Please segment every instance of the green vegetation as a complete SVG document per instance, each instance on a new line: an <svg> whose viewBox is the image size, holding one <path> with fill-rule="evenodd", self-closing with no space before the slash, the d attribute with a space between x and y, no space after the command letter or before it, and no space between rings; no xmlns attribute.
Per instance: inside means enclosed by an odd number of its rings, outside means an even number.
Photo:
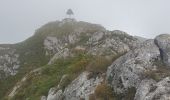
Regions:
<svg viewBox="0 0 170 100"><path fill-rule="evenodd" d="M156 70L149 70L144 73L145 75L145 77L153 79L156 81L159 81L164 78L170 76L170 70L167 66L166 68L166 65L164 65L163 61L159 60L161 61L157 60L159 61L155 61L154 64L156 66L157 66Z"/></svg>
<svg viewBox="0 0 170 100"><path fill-rule="evenodd" d="M115 100L114 96L113 98L113 93L111 87L110 87L105 83L101 83L103 84L98 85L95 91L94 95L96 99L97 100ZM94 100L94 99L93 98L93 100Z"/></svg>
<svg viewBox="0 0 170 100"><path fill-rule="evenodd" d="M28 98L28 100L36 100L40 99L40 96L45 95L47 95L48 92L51 87L57 86L57 83L58 85L60 81L62 76L66 74L68 74L68 77L61 83L60 84L62 89L63 89L74 79L83 71L87 63L90 58L90 57L87 56L82 54L83 55L78 55L74 57L65 59L58 59L55 63L51 65L47 65L43 67L42 68L40 72L41 74L34 76L30 77L29 80L26 81L19 90L19 91L15 97L14 96L13 100L22 100L26 98Z"/></svg>
<svg viewBox="0 0 170 100"><path fill-rule="evenodd" d="M14 48L16 49L16 53L20 55L19 57L20 65L19 71L17 75L9 77L9 78L2 80L0 80L0 85L1 83L0 87L1 91L0 92L0 98L1 98L5 95L7 95L7 91L11 91L9 90L13 88L11 87L14 87L17 82L21 80L21 79L24 75L32 70L40 67L46 65L49 60L50 57L46 56L45 53L44 47L43 45L43 41L45 37L41 35L35 35L26 40L20 43L13 45L13 49Z"/></svg>
<svg viewBox="0 0 170 100"><path fill-rule="evenodd" d="M111 65L112 61L111 59L107 59L107 58L100 56L98 56L94 58L91 63L89 63L86 69L87 71L97 73L102 73L106 72L108 66Z"/></svg>
<svg viewBox="0 0 170 100"><path fill-rule="evenodd" d="M18 92L12 100L21 100L27 98L29 99L27 100L38 100L43 95L47 95L50 88L56 86L60 83L60 89L64 90L67 85L71 82L82 72L86 70L89 71L93 72L97 72L101 73L105 72L111 61L107 59L103 57L98 56L94 56L88 55L84 53L78 53L78 54L73 57L72 57L57 59L54 64L50 65L46 65L41 69L39 74L33 75L29 77L29 78L22 86L18 91ZM106 88L106 84L102 84L101 87L100 85L96 91L97 95L99 94L102 96L103 91L108 94L106 95L108 96L111 90L108 89L110 89L111 88ZM60 81L62 77L64 75L66 75L67 76L63 78L61 82ZM102 91L100 93L100 89L107 89ZM108 91L109 90L109 92L106 92L106 91ZM109 61L109 63L107 62ZM90 68L91 66L91 70ZM105 95L104 93L103 95Z"/></svg>
<svg viewBox="0 0 170 100"><path fill-rule="evenodd" d="M125 94L116 94L110 86L108 86L108 84L104 82L103 83L98 85L93 95L92 93L89 98L89 100L122 100L124 98L127 100L133 100L135 96L136 90L135 88L129 88L126 92Z"/></svg>
<svg viewBox="0 0 170 100"><path fill-rule="evenodd" d="M16 49L16 53L20 54L19 59L21 65L17 74L17 75L9 77L10 78L0 80L0 98L2 98L7 95L8 95L7 91L9 92L15 85L15 84L21 80L21 78L31 71L31 70L45 66L51 57L45 55L45 52L43 44L45 38L50 35L51 36L56 36L62 40L65 41L64 37L69 34L73 33L75 30L83 27L83 31L85 32L89 31L90 32L98 31L99 30L104 29L104 28L98 25L97 27L96 25L84 22L76 22L74 21L70 23L64 22L65 23L57 21L55 22L51 22L43 26L37 30L33 36L24 41L23 42L12 45L0 45L3 47L8 47ZM85 70L83 68L75 67L79 65L77 61L77 65L70 65L70 70L69 74L81 70ZM48 81L47 80L47 84L53 84L53 82L51 83ZM83 35L81 41L83 42L84 37ZM52 66L56 66L56 68L56 69L58 68L57 65L50 65ZM85 63L84 61L80 61L80 63ZM44 87L44 90L46 90L46 87L42 86ZM23 92L19 95L21 96L24 92ZM7 51L4 51L0 53L3 53ZM55 67L48 67L51 68L55 68ZM42 79L40 78L40 80L44 80ZM48 69L49 68L45 69L48 70ZM74 78L76 76L75 74ZM33 80L35 80L34 77ZM62 24L62 28L61 26ZM0 73L2 73L1 71ZM46 77L45 75L44 77ZM30 84L32 84L31 82Z"/></svg>

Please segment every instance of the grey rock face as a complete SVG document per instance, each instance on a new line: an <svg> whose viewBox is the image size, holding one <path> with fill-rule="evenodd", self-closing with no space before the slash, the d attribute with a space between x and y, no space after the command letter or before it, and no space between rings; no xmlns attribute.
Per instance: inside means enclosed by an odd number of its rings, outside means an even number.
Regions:
<svg viewBox="0 0 170 100"><path fill-rule="evenodd" d="M124 32L120 31L115 31L111 32L107 31L104 32L102 31L98 32L90 33L71 33L65 36L59 38L55 37L48 36L44 41L44 47L46 51L46 55L51 55L53 56L49 63L50 64L57 59L63 57L72 56L74 53L70 51L85 51L89 54L96 55L103 55L108 56L113 55L122 54L137 46L140 42L137 39L130 36Z"/></svg>
<svg viewBox="0 0 170 100"><path fill-rule="evenodd" d="M136 95L135 96L134 100L145 100L148 93L150 93L150 91L153 92L150 90L154 89L153 90L157 88L154 86L156 83L157 82L152 79L145 79L143 80L142 81L139 86L140 87L137 87Z"/></svg>
<svg viewBox="0 0 170 100"><path fill-rule="evenodd" d="M55 37L49 36L45 38L44 43L44 47L46 51L46 55L53 55L62 51L65 49L66 49L66 47L70 44L74 44L79 41L80 38L79 37L80 33L73 33L75 34L71 33L65 36L59 37Z"/></svg>
<svg viewBox="0 0 170 100"><path fill-rule="evenodd" d="M46 96L42 96L40 100L47 100Z"/></svg>
<svg viewBox="0 0 170 100"><path fill-rule="evenodd" d="M89 100L89 95L94 93L95 89L96 89L97 85L101 84L103 82L103 78L99 76L95 78L92 78L88 79L89 72L83 72L80 76L79 74L79 78L78 76L70 85L68 85L65 89L63 93L62 90L58 90L57 88L51 88L48 95L47 100L78 100L82 99Z"/></svg>
<svg viewBox="0 0 170 100"><path fill-rule="evenodd" d="M117 31L107 32L100 32L93 34L87 43L88 45L89 43L89 47L91 47L88 51L88 53L95 55L106 55L104 56L108 55L119 54L124 53L135 47L136 47L139 42L138 40L128 35L124 32L116 30Z"/></svg>
<svg viewBox="0 0 170 100"><path fill-rule="evenodd" d="M61 83L62 83L64 79L68 77L68 75L63 75L57 87L54 87L50 89L48 95L47 100L63 100L63 91L61 90L62 86L61 88Z"/></svg>
<svg viewBox="0 0 170 100"><path fill-rule="evenodd" d="M155 38L155 42L159 48L160 49L161 57L163 61L166 65L170 67L170 35L168 34L164 34L160 35Z"/></svg>
<svg viewBox="0 0 170 100"><path fill-rule="evenodd" d="M55 37L47 37L44 41L44 47L46 50L46 55L54 54L58 52L63 49L63 45L62 45L61 41L60 41Z"/></svg>
<svg viewBox="0 0 170 100"><path fill-rule="evenodd" d="M58 92L56 88L51 88L48 94L47 100L62 100L62 94L63 96L62 91L63 90L58 90Z"/></svg>
<svg viewBox="0 0 170 100"><path fill-rule="evenodd" d="M144 77L145 79L145 72L149 71L156 70L156 66L153 66L153 62L158 59L160 55L159 48L155 45L153 40L148 40L142 44L137 48L128 52L128 53L118 59L108 68L107 73L107 79L109 84L113 87L115 92L119 94L120 93L124 93L126 92L128 88L135 87L137 87L143 79Z"/></svg>
<svg viewBox="0 0 170 100"><path fill-rule="evenodd" d="M69 50L70 49L66 48L62 50L57 53L52 57L48 63L49 65L56 61L56 59L61 58L65 58L71 55Z"/></svg>
<svg viewBox="0 0 170 100"><path fill-rule="evenodd" d="M169 69L165 66L169 66L168 58L169 60L170 40L169 35L165 34L158 36L153 40L148 40L143 43L139 45L135 49L131 50L126 54L123 56L119 58L108 68L107 73L107 80L109 84L113 87L114 91L115 92L119 94L125 94L128 89L128 88L135 87L136 89L136 93L134 99L135 100L170 100L170 79L169 77L161 77L161 80L157 80L155 74L153 74L155 76L149 76L153 73L158 73L160 72L168 76L169 74ZM157 65L157 63L162 63L158 61L162 61L166 64L162 66L158 65L160 64ZM166 71L161 72L163 69L163 67L167 68Z"/></svg>
<svg viewBox="0 0 170 100"><path fill-rule="evenodd" d="M8 76L11 75L15 75L18 71L19 66L20 68L20 62L18 58L19 58L19 54L15 53L16 50L8 48L0 47L0 78L3 77L3 78Z"/></svg>
<svg viewBox="0 0 170 100"><path fill-rule="evenodd" d="M170 100L170 77L167 77L158 82L156 82L153 80L152 79L148 80L147 79L142 81L137 90L137 92L135 96L135 100Z"/></svg>
<svg viewBox="0 0 170 100"><path fill-rule="evenodd" d="M80 100L81 98L87 100L88 100L89 95L93 93L94 93L94 91L97 85L102 84L100 83L104 80L103 79L102 77L98 77L89 79L88 78L89 73L88 72L84 72L69 85L68 86L65 90L64 93L64 99L67 100Z"/></svg>

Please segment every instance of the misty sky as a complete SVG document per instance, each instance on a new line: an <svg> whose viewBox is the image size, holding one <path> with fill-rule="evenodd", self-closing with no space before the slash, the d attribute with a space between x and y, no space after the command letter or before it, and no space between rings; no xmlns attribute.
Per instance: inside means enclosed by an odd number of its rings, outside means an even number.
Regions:
<svg viewBox="0 0 170 100"><path fill-rule="evenodd" d="M132 35L136 35L145 37L149 38L153 38L157 35L163 33L170 33L170 0L0 0L0 43L14 43L22 41L34 34L34 31L42 25L50 21L60 20L66 17L65 11L69 8L73 9L74 13L75 13L74 17L78 20L87 21L93 23L101 24L102 25L109 30L121 30L126 32Z"/></svg>

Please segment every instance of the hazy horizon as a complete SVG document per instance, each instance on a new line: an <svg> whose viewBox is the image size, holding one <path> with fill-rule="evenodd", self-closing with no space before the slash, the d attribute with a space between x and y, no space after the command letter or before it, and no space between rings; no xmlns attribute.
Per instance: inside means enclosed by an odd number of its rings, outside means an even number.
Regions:
<svg viewBox="0 0 170 100"><path fill-rule="evenodd" d="M163 33L170 33L170 19L169 21L170 15L170 1L166 0L125 0L92 0L75 0L69 1L65 0L59 1L61 0L50 0L46 1L38 0L17 0L13 1L9 0L1 0L0 7L1 16L0 19L0 44L5 43L16 43L24 40L34 34L35 30L50 21L61 20L66 17L65 13L67 9L71 8L75 15L73 17L79 21L84 21L97 24L100 24L109 30L121 30L126 32L131 35L141 36L147 38L153 38L157 35Z"/></svg>

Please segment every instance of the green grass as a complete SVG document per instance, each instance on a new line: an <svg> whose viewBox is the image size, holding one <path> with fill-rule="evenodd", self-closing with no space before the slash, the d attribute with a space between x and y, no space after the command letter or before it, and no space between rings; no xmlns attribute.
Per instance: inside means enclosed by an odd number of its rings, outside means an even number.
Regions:
<svg viewBox="0 0 170 100"><path fill-rule="evenodd" d="M30 78L27 82L24 83L17 94L12 100L22 100L28 98L32 100L34 100L41 99L39 98L43 95L47 95L50 88L53 87L57 86L60 81L61 77L66 74L68 74L70 80L65 79L67 80L60 85L62 86L61 89L63 89L74 79L84 70L83 67L87 65L86 61L88 61L89 57L85 55L78 55L76 56L71 58L63 59L59 59L55 61L57 62L51 65L47 65L43 67L40 75L32 76Z"/></svg>
<svg viewBox="0 0 170 100"><path fill-rule="evenodd" d="M93 56L82 53L78 53L78 54L73 57L72 57L57 59L54 64L50 65L44 65L46 66L42 67L41 74L37 75L32 75L27 82L24 83L17 94L12 100L22 100L28 98L28 100L38 100L43 95L47 95L50 88L54 87L58 85L63 75L67 75L64 80L60 83L60 89L64 90L68 85L69 84L82 72L86 70L88 71L90 71L86 68L90 66L88 65L94 64L92 65L96 67L91 69L91 71L95 72L97 71L101 72L99 71L105 72L102 70L106 70L109 65L108 60L105 59L97 56ZM100 62L101 61L103 62ZM96 70L97 69L99 70Z"/></svg>

